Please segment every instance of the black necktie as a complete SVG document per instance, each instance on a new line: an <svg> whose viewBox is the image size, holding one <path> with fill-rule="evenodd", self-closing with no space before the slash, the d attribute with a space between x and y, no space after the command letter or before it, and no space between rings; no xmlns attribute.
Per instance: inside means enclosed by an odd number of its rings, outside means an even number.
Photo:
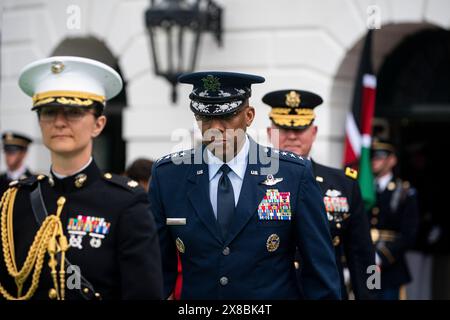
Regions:
<svg viewBox="0 0 450 320"><path fill-rule="evenodd" d="M221 229L223 236L226 236L235 209L234 192L231 181L228 176L228 174L232 169L227 165L225 164L221 166L220 171L222 171L222 175L219 180L217 194L217 219Z"/></svg>

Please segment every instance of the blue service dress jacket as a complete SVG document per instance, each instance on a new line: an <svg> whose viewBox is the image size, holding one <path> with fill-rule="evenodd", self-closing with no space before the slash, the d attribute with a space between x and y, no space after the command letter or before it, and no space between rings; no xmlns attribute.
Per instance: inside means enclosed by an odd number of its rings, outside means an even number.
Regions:
<svg viewBox="0 0 450 320"><path fill-rule="evenodd" d="M250 139L250 148L247 167L235 213L227 235L222 236L210 202L208 168L203 156L204 147L171 154L160 159L154 165L149 193L149 198L157 227L161 251L165 297L169 297L174 290L177 273L177 250L181 258L183 277L181 299L297 299L301 297L297 283L294 261L295 250L298 246L303 263L302 270L302 289L306 299L340 299L340 281L321 191L313 176L310 161L292 153L261 146Z"/></svg>

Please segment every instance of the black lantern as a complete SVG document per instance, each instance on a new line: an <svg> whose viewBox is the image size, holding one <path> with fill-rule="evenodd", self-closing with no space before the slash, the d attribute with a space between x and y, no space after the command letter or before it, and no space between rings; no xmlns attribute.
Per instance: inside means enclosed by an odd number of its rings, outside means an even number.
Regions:
<svg viewBox="0 0 450 320"><path fill-rule="evenodd" d="M165 77L172 84L172 102L176 103L177 97L176 88L178 76L186 72L190 72L195 70L202 32L213 32L215 38L220 46L222 42L222 9L211 0L151 0L151 4L150 8L146 10L145 16L146 24L148 30L153 58L154 70L156 75ZM162 50L166 50L167 61L160 60L158 49Z"/></svg>

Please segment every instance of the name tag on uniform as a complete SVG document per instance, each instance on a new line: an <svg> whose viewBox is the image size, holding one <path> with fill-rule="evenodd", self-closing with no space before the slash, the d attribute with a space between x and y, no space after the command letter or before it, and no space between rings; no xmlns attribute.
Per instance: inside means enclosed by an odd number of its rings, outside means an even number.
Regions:
<svg viewBox="0 0 450 320"><path fill-rule="evenodd" d="M166 221L166 225L186 225L186 218L167 218Z"/></svg>
<svg viewBox="0 0 450 320"><path fill-rule="evenodd" d="M259 220L291 220L290 194L290 192L280 192L276 189L268 189L263 199L260 203L258 207L258 214Z"/></svg>

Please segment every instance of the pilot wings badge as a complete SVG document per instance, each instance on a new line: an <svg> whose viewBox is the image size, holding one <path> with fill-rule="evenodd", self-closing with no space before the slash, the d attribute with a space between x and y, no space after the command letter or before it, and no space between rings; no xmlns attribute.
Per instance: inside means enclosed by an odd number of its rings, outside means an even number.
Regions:
<svg viewBox="0 0 450 320"><path fill-rule="evenodd" d="M268 186L272 186L275 185L280 182L283 181L283 178L276 178L272 175L270 173L262 183L263 184Z"/></svg>

